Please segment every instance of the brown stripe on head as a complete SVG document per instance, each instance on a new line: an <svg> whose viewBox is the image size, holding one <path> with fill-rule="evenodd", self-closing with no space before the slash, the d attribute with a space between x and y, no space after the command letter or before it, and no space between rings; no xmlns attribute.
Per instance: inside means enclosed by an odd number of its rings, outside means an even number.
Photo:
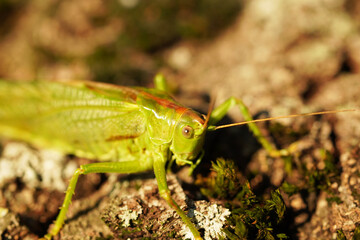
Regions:
<svg viewBox="0 0 360 240"><path fill-rule="evenodd" d="M185 109L187 110L189 110L185 113L193 119L198 122L202 125L204 125L206 121L206 116L205 118L201 116L197 113L194 111L190 109Z"/></svg>
<svg viewBox="0 0 360 240"><path fill-rule="evenodd" d="M144 91L140 92L145 96L155 101L160 105L167 108L175 109L177 113L183 114L185 111L189 109L180 105L168 100L169 99L164 99L156 96Z"/></svg>

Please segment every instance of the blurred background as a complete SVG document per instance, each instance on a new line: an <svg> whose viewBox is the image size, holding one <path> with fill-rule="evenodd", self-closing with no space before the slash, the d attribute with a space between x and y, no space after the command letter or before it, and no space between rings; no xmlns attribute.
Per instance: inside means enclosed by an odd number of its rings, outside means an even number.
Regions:
<svg viewBox="0 0 360 240"><path fill-rule="evenodd" d="M98 0L54 1L2 0L0 4L0 78L13 80L53 79L83 79L108 82L124 85L134 85L151 86L153 76L159 72L164 73L178 90L188 95L210 94L216 88L218 103L230 96L239 97L256 112L274 105L291 105L298 106L313 101L324 108L342 104L346 101L342 95L357 95L358 81L353 79L338 79L358 72L360 59L359 34L359 4L357 0L289 1L274 1L258 0L252 1L228 0L220 2L215 0L201 1L149 1L132 0L102 1ZM342 93L327 93L322 87L338 80L351 85L352 89ZM323 106L322 98L326 99Z"/></svg>
<svg viewBox="0 0 360 240"><path fill-rule="evenodd" d="M332 109L355 108L360 107L360 0L222 0L174 1L156 0L151 1L131 0L62 0L45 1L41 0L0 0L0 79L27 81L31 80L82 79L107 82L123 85L151 87L154 75L160 71L166 76L178 99L186 105L206 112L209 96L216 94L217 105L232 95L241 98L254 115L265 111L272 116ZM338 229L344 229L348 238L360 221L360 212L353 209L358 206L360 189L357 179L351 186L348 179L360 173L360 167L355 164L350 167L340 160L350 156L358 160L360 129L360 114L349 113L330 118L328 141L335 145L330 149L336 156L338 169L344 169L339 175L336 190L341 193L342 205L329 205L326 211L320 207L326 197L319 192L310 201L315 207L309 207L309 202L302 200L306 206L291 211L305 211L307 215L293 220L294 236L304 239L320 238L329 239L334 237ZM237 131L230 136L224 147L210 161L219 156L236 158L240 153L226 153L232 149L242 148L240 155L249 154L249 148L232 146L232 139L239 139ZM280 186L281 182L270 175L277 169L285 176L281 165L272 169L258 167L272 186ZM235 108L229 115L235 121L243 120L240 113ZM294 124L293 120L281 122L287 126ZM248 167L248 163L237 165Z"/></svg>
<svg viewBox="0 0 360 240"><path fill-rule="evenodd" d="M234 21L241 8L242 2L235 0L228 0L221 3L217 1L145 1L134 0L104 1L95 0L85 1L49 1L5 0L0 2L1 20L1 69L0 75L5 78L18 79L87 79L124 84L144 84L157 72L163 68L174 70L184 69L186 63L192 55L188 48L201 45L216 36ZM179 56L173 56L174 47L184 44L183 50Z"/></svg>

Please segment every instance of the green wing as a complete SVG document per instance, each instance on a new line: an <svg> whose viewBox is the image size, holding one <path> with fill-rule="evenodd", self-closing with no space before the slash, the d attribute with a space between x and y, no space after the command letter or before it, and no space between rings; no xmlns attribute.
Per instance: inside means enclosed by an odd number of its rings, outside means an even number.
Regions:
<svg viewBox="0 0 360 240"><path fill-rule="evenodd" d="M36 145L47 147L52 147L83 157L106 159L115 157L114 150L122 140L137 138L145 132L146 120L136 103L137 91L131 88L122 87L105 84L78 81L66 83L41 81L27 82L12 82L0 81L0 135L26 141Z"/></svg>

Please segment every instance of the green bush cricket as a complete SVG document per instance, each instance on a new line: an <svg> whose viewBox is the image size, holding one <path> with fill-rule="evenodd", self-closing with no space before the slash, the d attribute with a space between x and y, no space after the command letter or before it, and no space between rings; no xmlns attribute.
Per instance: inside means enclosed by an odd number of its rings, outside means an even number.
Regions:
<svg viewBox="0 0 360 240"><path fill-rule="evenodd" d="M271 156L276 157L290 154L288 150L276 150L263 136L254 122L267 121L275 118L253 120L247 109L241 100L231 97L215 109L210 108L206 117L176 102L166 91L166 85L162 76L158 74L155 78L156 88L152 89L134 87L134 88L85 81L53 82L37 81L24 83L0 81L0 135L28 142L37 146L56 148L64 152L87 158L100 160L100 162L82 165L76 170L70 181L62 207L53 226L44 238L49 239L58 234L64 223L79 175L94 173L134 173L153 170L158 184L159 194L177 213L192 233L195 239L202 239L200 233L185 213L172 198L167 185L166 174L166 163L173 160L179 165L191 165L191 172L199 163L203 155L203 145L206 132L237 125L247 124L258 140ZM215 126L227 113L229 109L235 105L239 106L240 110L244 116L245 122L219 126ZM340 111L328 111L315 113L276 117L283 118L332 113ZM356 111L352 109L343 111Z"/></svg>

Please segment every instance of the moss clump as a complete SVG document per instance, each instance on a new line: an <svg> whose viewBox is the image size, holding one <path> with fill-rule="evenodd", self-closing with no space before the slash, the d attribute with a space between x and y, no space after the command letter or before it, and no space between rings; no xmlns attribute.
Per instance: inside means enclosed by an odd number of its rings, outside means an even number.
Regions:
<svg viewBox="0 0 360 240"><path fill-rule="evenodd" d="M212 176L208 178L203 182L206 187L202 188L202 193L210 198L216 198L225 203L225 206L231 210L231 215L228 217L226 226L223 231L229 239L283 239L287 238L286 234L278 232L278 226L283 218L286 210L285 204L279 190L272 191L268 200L262 200L257 197L252 190L248 181L244 180L241 174L238 170L233 161L218 158L216 163L212 163Z"/></svg>
<svg viewBox="0 0 360 240"><path fill-rule="evenodd" d="M360 240L360 225L358 225L355 229L353 235L351 239L354 240ZM337 235L336 239L339 240L347 240L347 239L342 229L338 229L340 230L337 230Z"/></svg>

